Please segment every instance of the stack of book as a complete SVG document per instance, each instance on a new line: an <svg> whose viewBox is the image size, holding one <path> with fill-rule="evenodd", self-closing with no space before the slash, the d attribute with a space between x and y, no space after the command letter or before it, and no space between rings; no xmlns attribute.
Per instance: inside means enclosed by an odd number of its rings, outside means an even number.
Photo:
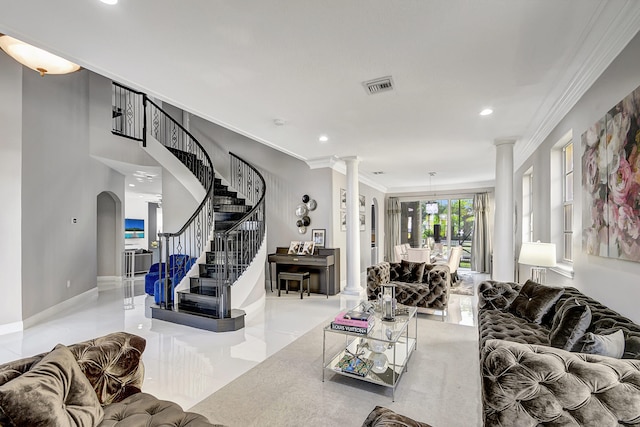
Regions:
<svg viewBox="0 0 640 427"><path fill-rule="evenodd" d="M341 331L364 335L367 335L373 327L375 318L372 313L355 310L351 310L347 311L343 311L337 315L331 324L331 329Z"/></svg>

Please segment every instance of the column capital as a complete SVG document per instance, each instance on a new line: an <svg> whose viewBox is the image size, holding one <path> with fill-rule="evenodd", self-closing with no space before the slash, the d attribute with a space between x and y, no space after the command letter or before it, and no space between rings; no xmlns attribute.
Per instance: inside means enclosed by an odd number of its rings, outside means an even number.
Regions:
<svg viewBox="0 0 640 427"><path fill-rule="evenodd" d="M506 144L513 145L514 145L516 141L516 139L495 139L494 141L494 145L498 146L503 145L508 145Z"/></svg>
<svg viewBox="0 0 640 427"><path fill-rule="evenodd" d="M340 157L340 160L342 160L346 162L355 163L357 163L361 161L360 157L356 156L343 156L345 157Z"/></svg>

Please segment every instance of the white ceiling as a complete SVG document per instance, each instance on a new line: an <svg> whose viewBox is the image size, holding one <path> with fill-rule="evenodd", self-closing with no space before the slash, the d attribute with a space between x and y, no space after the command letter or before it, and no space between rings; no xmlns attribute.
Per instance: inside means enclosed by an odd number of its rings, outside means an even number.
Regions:
<svg viewBox="0 0 640 427"><path fill-rule="evenodd" d="M186 2L163 0L121 0L113 7L96 0L20 1L0 0L0 31L75 61L88 69L135 88L313 164L327 164L327 158L359 155L362 178L382 190L393 192L482 187L494 184L495 140L516 139L516 167L535 149L640 28L640 2L633 0L347 0L315 1L305 0L193 0ZM367 96L361 82L391 74L396 90ZM489 105L496 112L483 118L478 112ZM317 140L322 133L331 138L324 144ZM428 171L438 172L430 186ZM281 126L274 125L276 118L286 122Z"/></svg>

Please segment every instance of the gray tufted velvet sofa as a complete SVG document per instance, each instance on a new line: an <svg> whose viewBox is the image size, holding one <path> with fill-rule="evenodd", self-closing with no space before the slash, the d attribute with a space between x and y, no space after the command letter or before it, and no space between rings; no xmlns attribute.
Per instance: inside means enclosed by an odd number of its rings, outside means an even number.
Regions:
<svg viewBox="0 0 640 427"><path fill-rule="evenodd" d="M409 306L441 310L444 318L448 304L451 281L450 268L444 264L434 264L410 262L404 260L398 263L381 262L367 268L367 295L370 300L376 299L381 290L381 284L392 283L396 285L396 298L398 303Z"/></svg>
<svg viewBox="0 0 640 427"><path fill-rule="evenodd" d="M0 426L59 426L74 425L108 427L169 426L201 427L213 426L204 416L183 411L180 406L172 402L160 400L149 394L140 392L144 376L144 367L140 357L146 346L145 338L123 332L117 332L98 338L67 346L59 345L49 352L0 365Z"/></svg>
<svg viewBox="0 0 640 427"><path fill-rule="evenodd" d="M510 282L484 281L478 287L480 362L482 381L484 426L640 426L640 326L572 287L564 288L560 296L537 323L523 318L511 305L522 289L522 285ZM583 353L586 334L608 335L619 330L624 332L624 353L620 359L608 356ZM558 345L555 334L562 333L564 307L587 306L590 316L583 324L586 328L573 335L574 342L570 346L571 350L553 347ZM534 297L525 295L530 300Z"/></svg>

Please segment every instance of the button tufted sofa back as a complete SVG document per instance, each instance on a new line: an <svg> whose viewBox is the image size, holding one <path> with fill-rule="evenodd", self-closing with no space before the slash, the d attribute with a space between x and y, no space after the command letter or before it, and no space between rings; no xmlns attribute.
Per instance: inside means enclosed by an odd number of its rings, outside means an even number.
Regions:
<svg viewBox="0 0 640 427"><path fill-rule="evenodd" d="M117 332L108 335L68 346L82 370L95 390L99 400L103 405L118 402L131 395L140 392L144 378L144 367L141 360L141 356L147 343L144 338L124 332ZM0 385L9 381L28 371L32 366L43 358L48 353L43 353L38 355L0 365Z"/></svg>

